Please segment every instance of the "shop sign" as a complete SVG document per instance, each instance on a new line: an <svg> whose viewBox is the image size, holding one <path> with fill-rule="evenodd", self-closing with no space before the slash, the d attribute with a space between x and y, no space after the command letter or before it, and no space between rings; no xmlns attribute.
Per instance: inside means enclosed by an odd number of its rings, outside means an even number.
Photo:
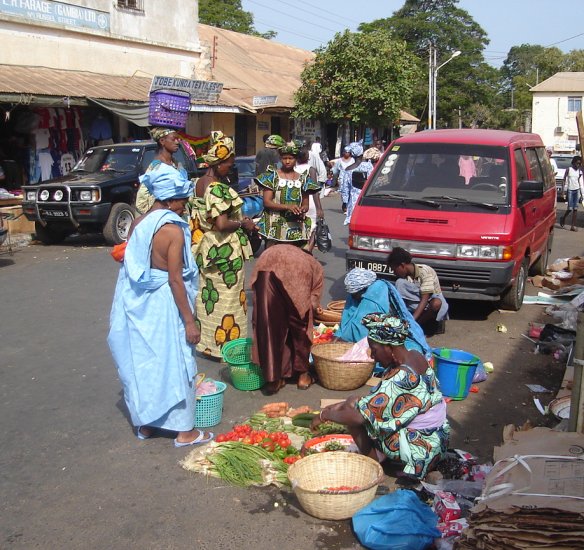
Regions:
<svg viewBox="0 0 584 550"><path fill-rule="evenodd" d="M217 101L221 92L223 87L223 83L216 82L212 81L196 80L175 77L161 76L154 76L151 85L150 92L157 90L172 90L185 92L189 93L192 100L209 101Z"/></svg>
<svg viewBox="0 0 584 550"><path fill-rule="evenodd" d="M252 100L252 106L255 107L260 107L272 105L276 104L278 96L254 96Z"/></svg>
<svg viewBox="0 0 584 550"><path fill-rule="evenodd" d="M110 31L110 17L109 13L93 9L51 0L0 0L0 13L12 16L21 17L33 21L42 22L71 27L86 28L103 31Z"/></svg>

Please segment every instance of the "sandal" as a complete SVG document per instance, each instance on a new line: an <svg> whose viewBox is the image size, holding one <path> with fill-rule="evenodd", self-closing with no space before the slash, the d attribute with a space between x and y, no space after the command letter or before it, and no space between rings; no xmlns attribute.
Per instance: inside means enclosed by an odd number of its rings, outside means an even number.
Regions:
<svg viewBox="0 0 584 550"><path fill-rule="evenodd" d="M313 383L314 385L315 379L308 373L303 373L299 376L297 384L297 388L301 390L307 390ZM303 383L301 380L305 374L306 375L305 380ZM306 381L306 378L308 378L308 381Z"/></svg>
<svg viewBox="0 0 584 550"><path fill-rule="evenodd" d="M263 392L267 395L274 395L279 392L279 390L283 388L286 384L286 382L284 378L281 379L273 382L271 382L267 383L263 388Z"/></svg>

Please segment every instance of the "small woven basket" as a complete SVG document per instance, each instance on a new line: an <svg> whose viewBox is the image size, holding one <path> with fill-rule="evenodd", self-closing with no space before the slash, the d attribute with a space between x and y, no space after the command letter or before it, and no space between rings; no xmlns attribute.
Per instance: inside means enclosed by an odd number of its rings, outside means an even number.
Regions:
<svg viewBox="0 0 584 550"><path fill-rule="evenodd" d="M336 390L354 390L364 385L367 380L371 377L375 365L374 361L362 362L352 362L338 360L347 351L352 348L354 344L342 342L334 342L332 343L325 343L313 346L311 352L314 360L315 368L320 384L327 389Z"/></svg>
<svg viewBox="0 0 584 550"><path fill-rule="evenodd" d="M261 388L265 382L262 373L261 368L257 365L251 362L251 358L252 338L241 338L226 343L222 348L221 352L224 360L228 363L232 382L235 388L245 391L252 391Z"/></svg>
<svg viewBox="0 0 584 550"><path fill-rule="evenodd" d="M197 396L195 412L195 427L200 428L204 428L214 426L221 422L223 408L224 392L227 387L225 383L219 381L215 381L217 389L216 393Z"/></svg>
<svg viewBox="0 0 584 550"><path fill-rule="evenodd" d="M186 127L187 120L190 108L190 94L185 92L164 90L159 90L150 93L149 100L149 124L152 125L183 129Z"/></svg>
<svg viewBox="0 0 584 550"><path fill-rule="evenodd" d="M375 496L377 487L384 477L383 469L377 461L363 455L339 451L334 451L310 455L291 465L288 470L288 476L295 494L304 510L309 514L320 519L337 520L350 518L360 509L370 503ZM338 491L328 489L342 486L359 487L357 489Z"/></svg>

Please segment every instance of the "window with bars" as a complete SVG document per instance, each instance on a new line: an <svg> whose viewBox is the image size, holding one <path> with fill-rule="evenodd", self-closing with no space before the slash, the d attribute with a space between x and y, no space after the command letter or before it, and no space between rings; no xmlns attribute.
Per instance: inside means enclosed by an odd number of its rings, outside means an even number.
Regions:
<svg viewBox="0 0 584 550"><path fill-rule="evenodd" d="M578 112L582 110L582 97L578 96L569 96L568 99L568 112Z"/></svg>
<svg viewBox="0 0 584 550"><path fill-rule="evenodd" d="M144 13L144 0L117 0L117 7L121 9L129 10Z"/></svg>

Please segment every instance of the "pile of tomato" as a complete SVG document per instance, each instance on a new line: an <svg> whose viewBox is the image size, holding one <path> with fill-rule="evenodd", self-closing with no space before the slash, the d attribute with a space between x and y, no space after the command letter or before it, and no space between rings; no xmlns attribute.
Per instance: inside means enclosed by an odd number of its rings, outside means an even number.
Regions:
<svg viewBox="0 0 584 550"><path fill-rule="evenodd" d="M232 431L222 434L217 435L215 441L219 443L229 441L240 441L246 444L260 446L283 460L288 464L294 463L284 459L294 457L299 454L297 449L291 446L291 442L287 433L283 432L268 432L264 430L254 430L250 425L244 424L233 426Z"/></svg>

